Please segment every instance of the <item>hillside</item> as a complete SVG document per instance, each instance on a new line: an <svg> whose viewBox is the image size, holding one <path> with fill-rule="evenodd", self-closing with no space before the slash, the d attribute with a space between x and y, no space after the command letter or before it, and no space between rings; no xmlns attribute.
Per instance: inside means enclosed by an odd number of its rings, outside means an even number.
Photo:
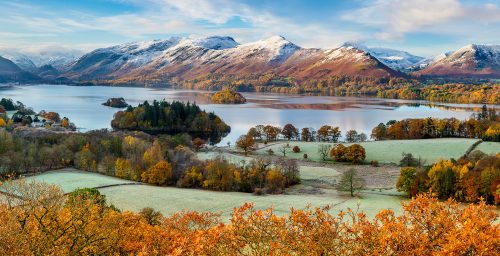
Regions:
<svg viewBox="0 0 500 256"><path fill-rule="evenodd" d="M439 77L470 78L500 78L500 45L480 45L470 44L446 56L442 56L424 69L416 73L419 75Z"/></svg>
<svg viewBox="0 0 500 256"><path fill-rule="evenodd" d="M26 82L30 81L37 80L36 76L28 72L24 71L10 60L7 59L0 56L0 82Z"/></svg>
<svg viewBox="0 0 500 256"><path fill-rule="evenodd" d="M300 47L280 36L274 36L267 39L240 45L233 38L216 36L198 39L186 38L174 38L146 42L132 43L99 49L85 55L77 61L65 75L72 79L79 80L95 80L124 83L133 82L167 82L173 79L184 80L202 79L208 76L217 75L231 76L237 78L253 77L266 75L272 77L289 77L299 81L311 79L323 79L334 76L361 77L369 77L375 79L387 78L401 75L385 65L364 51L355 47L347 46L331 49L308 49Z"/></svg>

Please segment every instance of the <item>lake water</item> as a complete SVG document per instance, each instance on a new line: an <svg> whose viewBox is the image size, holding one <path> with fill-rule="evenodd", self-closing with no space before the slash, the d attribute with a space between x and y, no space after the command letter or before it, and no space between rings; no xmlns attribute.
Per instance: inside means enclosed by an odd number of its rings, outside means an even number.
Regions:
<svg viewBox="0 0 500 256"><path fill-rule="evenodd" d="M27 106L31 106L37 113L41 110L60 112L61 117L66 116L83 131L95 129L109 128L113 114L120 110L100 105L111 97L123 97L130 105L136 105L147 100L175 100L196 102L203 109L214 112L231 126L232 131L220 144L224 144L230 141L233 145L238 136L247 132L249 128L259 124L269 124L282 126L287 123L293 123L297 128L312 127L316 129L325 124L340 126L343 135L347 130L352 129L365 133L369 136L372 128L381 122L411 118L437 117L444 118L455 117L462 120L470 117L473 112L478 110L481 105L465 104L451 104L431 103L424 101L393 100L387 99L344 97L287 95L260 93L243 93L249 103L240 105L224 105L210 104L208 92L204 91L119 87L105 87L101 86L83 87L56 85L31 85L29 86L14 86L0 90L0 98L4 97L23 102Z"/></svg>

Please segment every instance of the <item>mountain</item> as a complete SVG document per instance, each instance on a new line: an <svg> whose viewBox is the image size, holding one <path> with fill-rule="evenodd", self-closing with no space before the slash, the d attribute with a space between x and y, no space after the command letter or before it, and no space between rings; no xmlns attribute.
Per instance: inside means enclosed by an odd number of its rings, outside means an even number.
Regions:
<svg viewBox="0 0 500 256"><path fill-rule="evenodd" d="M13 62L11 60L4 58L0 56L0 82L30 82L38 79L36 76L30 73L23 70Z"/></svg>
<svg viewBox="0 0 500 256"><path fill-rule="evenodd" d="M16 51L4 50L0 50L0 55L7 59L11 60L12 62L25 71L31 72L36 71L37 67L33 62L27 55L20 53Z"/></svg>
<svg viewBox="0 0 500 256"><path fill-rule="evenodd" d="M165 40L159 40L126 44L94 50L78 59L64 75L74 80L92 80L130 82L168 81L173 78L184 80L196 80L215 75L228 76L235 78L254 77L267 75L271 76L290 77L297 80L316 79L325 79L332 76L369 77L377 79L401 75L362 50L352 46L344 46L332 49L308 49L298 46L281 36L274 36L266 39L244 44L239 44L231 37L214 36L205 38L181 38L175 37Z"/></svg>
<svg viewBox="0 0 500 256"><path fill-rule="evenodd" d="M424 69L418 72L416 74L427 76L442 77L465 78L500 78L500 45L482 45L470 44L446 56L442 56Z"/></svg>
<svg viewBox="0 0 500 256"><path fill-rule="evenodd" d="M410 68L414 66L425 59L424 57L417 56L404 51L386 48L375 47L371 48L360 44L351 42L348 42L343 45L346 46L351 46L367 52L384 64L393 69L401 71L406 71Z"/></svg>
<svg viewBox="0 0 500 256"><path fill-rule="evenodd" d="M35 51L25 51L17 49L0 49L0 55L10 60L22 69L29 72L36 73L38 68L46 65L50 65L60 71L66 71L72 63L80 57L83 53L77 50L61 48L51 47L46 47Z"/></svg>

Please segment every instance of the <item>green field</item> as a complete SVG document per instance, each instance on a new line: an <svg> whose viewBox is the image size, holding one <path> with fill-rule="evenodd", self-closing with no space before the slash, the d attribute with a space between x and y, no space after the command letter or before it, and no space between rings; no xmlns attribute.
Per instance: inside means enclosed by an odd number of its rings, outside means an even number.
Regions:
<svg viewBox="0 0 500 256"><path fill-rule="evenodd" d="M369 190L363 192L360 198L352 198L327 187L318 186L314 193L304 193L303 190L309 191L311 187L307 181L330 180L336 177L339 173L332 169L324 167L301 167L303 183L287 190L285 194L256 196L249 193L231 192L220 192L192 189L186 189L171 187L160 187L145 185L129 185L108 187L99 189L108 198L109 202L124 210L138 211L145 207L155 208L165 214L169 214L183 210L209 211L220 212L224 218L228 217L234 208L242 205L246 202L254 203L257 209L265 209L273 206L275 212L281 214L288 212L292 207L298 209L304 208L310 205L314 207L330 205L333 213L349 208L356 208L359 202L361 211L362 210L372 217L383 208L391 208L400 213L401 208L400 204L401 198L393 191L386 191L382 192ZM89 187L98 187L116 184L127 184L134 183L129 181L97 174L69 169L52 171L28 178L61 186L66 193L78 188Z"/></svg>
<svg viewBox="0 0 500 256"><path fill-rule="evenodd" d="M361 209L370 216L374 216L379 211L385 208L391 208L398 212L401 212L400 197L377 194L363 194L362 199L348 197L348 196L327 193L316 195L275 195L255 196L249 193L231 192L219 192L169 187L158 187L143 185L129 185L131 186L113 187L105 188L100 190L109 200L119 208L129 210L137 211L145 207L152 207L160 211L165 214L169 214L183 210L189 210L219 212L227 219L234 208L242 205L246 202L254 203L257 209L265 209L272 206L277 214L283 214L289 212L290 208L302 209L309 205L314 206L321 206L332 205L332 211L337 212L349 208L356 208L359 202Z"/></svg>
<svg viewBox="0 0 500 256"><path fill-rule="evenodd" d="M476 150L480 150L485 153L490 154L495 154L500 153L500 142L482 142L477 146Z"/></svg>
<svg viewBox="0 0 500 256"><path fill-rule="evenodd" d="M56 170L47 172L34 176L25 178L28 182L34 179L37 181L44 182L50 184L55 184L61 187L64 192L70 192L78 188L99 187L120 184L129 184L135 182L112 177L103 175L96 173L92 173L78 170L71 168Z"/></svg>
<svg viewBox="0 0 500 256"><path fill-rule="evenodd" d="M403 152L411 153L416 157L420 157L428 163L434 163L441 159L458 158L463 155L472 144L478 140L475 139L446 138L442 139L400 140L374 141L359 143L366 149L367 161L376 160L382 163L399 163ZM321 161L321 157L318 152L318 145L327 143L313 142L298 142L292 141L288 143L292 147L298 145L302 151L298 153L288 152L286 157L303 158L303 153L307 153L310 160L317 161ZM257 154L267 154L267 149L272 148L276 155L280 154L279 148L284 142L279 142L264 148L257 150ZM333 146L335 144L329 143Z"/></svg>
<svg viewBox="0 0 500 256"><path fill-rule="evenodd" d="M238 155L232 154L225 152L220 152L209 151L205 152L199 152L197 153L197 157L201 160L208 160L213 159L219 156L220 156L226 159L230 162L238 165L244 162L248 163L254 159L250 157L246 157L242 155Z"/></svg>

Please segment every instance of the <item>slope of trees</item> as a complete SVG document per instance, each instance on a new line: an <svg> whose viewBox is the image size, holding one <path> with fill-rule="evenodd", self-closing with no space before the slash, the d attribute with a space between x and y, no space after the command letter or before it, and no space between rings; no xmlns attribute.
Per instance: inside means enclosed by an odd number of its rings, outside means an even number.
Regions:
<svg viewBox="0 0 500 256"><path fill-rule="evenodd" d="M293 209L285 216L276 215L272 210L256 210L250 203L234 210L230 222L222 223L216 213L182 212L165 217L149 208L137 213L120 211L108 204L102 196L91 191L81 191L71 196L72 200L67 200L60 188L42 184L27 184L22 182L4 184L5 191L19 196L0 202L0 255L291 255L460 255L464 253L474 255L500 255L500 226L494 222L498 215L484 204L463 206L451 201L441 202L424 194L404 204L402 212L399 216L391 210L382 210L372 220L363 213L350 210L333 215L325 208Z"/></svg>
<svg viewBox="0 0 500 256"><path fill-rule="evenodd" d="M479 151L474 151L468 155L458 160L442 160L427 168L419 166L413 167L402 167L397 186L398 190L406 192L410 196L414 196L420 193L425 193L430 191L440 198L445 199L452 198L458 201L469 202L476 202L483 200L488 203L496 204L500 204L500 153L495 156L489 156Z"/></svg>
<svg viewBox="0 0 500 256"><path fill-rule="evenodd" d="M57 168L72 167L87 171L96 172L129 180L138 181L160 186L174 186L226 191L254 192L259 189L259 193L281 193L286 187L300 182L299 171L296 160L271 160L262 158L243 165L235 165L222 158L204 161L200 161L191 149L192 145L191 138L185 134L154 137L144 133L122 133L103 131L94 131L86 133L62 134L54 133L40 134L36 133L28 135L8 132L4 129L0 129L0 179L13 175L41 172Z"/></svg>
<svg viewBox="0 0 500 256"><path fill-rule="evenodd" d="M151 104L146 101L136 107L129 106L126 110L117 112L111 122L111 126L116 129L123 130L137 130L152 134L169 134L174 135L180 133L187 133L193 137L198 137L209 141L210 144L216 144L225 136L230 132L230 127L221 120L217 115L203 111L195 104L179 102L175 101L171 103L164 101L159 102L155 100Z"/></svg>

